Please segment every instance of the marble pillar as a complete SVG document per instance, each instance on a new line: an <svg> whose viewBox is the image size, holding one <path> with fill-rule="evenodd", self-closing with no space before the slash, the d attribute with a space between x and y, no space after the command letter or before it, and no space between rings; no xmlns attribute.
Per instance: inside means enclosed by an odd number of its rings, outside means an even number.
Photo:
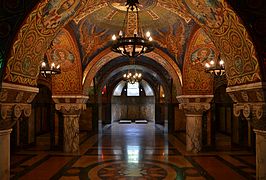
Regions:
<svg viewBox="0 0 266 180"><path fill-rule="evenodd" d="M13 129L10 129L6 130L0 130L0 151L1 149L0 156L0 179L3 180L9 180L10 176L10 134L12 130Z"/></svg>
<svg viewBox="0 0 266 180"><path fill-rule="evenodd" d="M64 141L63 148L64 152L78 152L79 150L79 115L64 115Z"/></svg>
<svg viewBox="0 0 266 180"><path fill-rule="evenodd" d="M61 112L63 116L63 124L64 122L63 129L63 138L64 136L63 145L63 151L69 153L78 153L79 151L79 120L81 112L86 109L86 104L85 104L89 97L85 96L53 96L53 100L55 101L55 109Z"/></svg>
<svg viewBox="0 0 266 180"><path fill-rule="evenodd" d="M186 117L186 150L192 152L196 153L202 150L202 120L203 112L209 110L210 108L210 101L212 100L213 96L214 95L181 95L183 96L178 96L177 99L179 102L179 108L183 110Z"/></svg>
<svg viewBox="0 0 266 180"><path fill-rule="evenodd" d="M266 179L266 131L264 130L254 130L256 134L256 179L259 180Z"/></svg>
<svg viewBox="0 0 266 180"><path fill-rule="evenodd" d="M201 151L202 145L202 116L201 114L197 115L186 114L186 150L188 151L197 153L197 152Z"/></svg>

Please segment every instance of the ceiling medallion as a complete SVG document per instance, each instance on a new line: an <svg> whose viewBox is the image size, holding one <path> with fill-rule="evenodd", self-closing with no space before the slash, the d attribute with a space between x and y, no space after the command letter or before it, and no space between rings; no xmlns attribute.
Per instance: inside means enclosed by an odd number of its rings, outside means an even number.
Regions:
<svg viewBox="0 0 266 180"><path fill-rule="evenodd" d="M111 48L112 51L129 57L134 58L146 53L150 52L154 50L154 45L152 39L151 34L148 30L145 35L144 37L143 32L144 31L140 28L139 17L138 9L137 5L139 4L138 0L127 0L126 4L125 5L127 9L126 14L122 28L123 29L119 32L118 37L114 34L112 37L113 42ZM133 35L129 32L129 26L132 27L133 22L128 22L129 19L130 21L129 14L129 10L131 15L135 13L136 15L136 25L134 30Z"/></svg>

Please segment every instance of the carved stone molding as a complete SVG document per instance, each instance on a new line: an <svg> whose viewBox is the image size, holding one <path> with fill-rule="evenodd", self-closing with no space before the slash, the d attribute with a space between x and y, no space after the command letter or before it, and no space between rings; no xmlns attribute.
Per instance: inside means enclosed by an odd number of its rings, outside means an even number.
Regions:
<svg viewBox="0 0 266 180"><path fill-rule="evenodd" d="M179 108L184 110L184 111L186 115L191 115L189 114L195 115L197 114L202 115L203 112L210 109L210 103L181 103L180 105L179 103Z"/></svg>
<svg viewBox="0 0 266 180"><path fill-rule="evenodd" d="M81 111L81 110L85 110L86 108L86 104L76 103L57 103L59 104L55 104L55 106L56 110L57 110L63 113L63 115L80 115Z"/></svg>
<svg viewBox="0 0 266 180"><path fill-rule="evenodd" d="M31 87L19 85L6 83L2 83L2 88L0 94L0 101L4 103L31 103L32 101L39 91L39 90L40 89Z"/></svg>
<svg viewBox="0 0 266 180"><path fill-rule="evenodd" d="M238 104L234 104L234 116L239 117L242 111L244 117L248 120L250 120L252 125L254 129L266 130L266 103L236 103Z"/></svg>
<svg viewBox="0 0 266 180"><path fill-rule="evenodd" d="M31 114L31 104L17 103L1 103L0 106L0 130L6 129L10 129L16 122L21 116L22 114L26 117L29 117Z"/></svg>
<svg viewBox="0 0 266 180"><path fill-rule="evenodd" d="M180 104L179 103L179 108L184 110L186 115L191 114L195 115L198 114L202 114L204 110L205 111L210 109L210 103L213 97L213 95L184 95L180 96L177 96L177 100L178 100Z"/></svg>
<svg viewBox="0 0 266 180"><path fill-rule="evenodd" d="M87 96L52 96L53 99L56 104L55 105L56 110L60 111L61 112L65 115L79 115L81 111L86 109L86 103L89 97Z"/></svg>
<svg viewBox="0 0 266 180"><path fill-rule="evenodd" d="M226 90L229 95L235 103L240 103L259 102L264 102L266 99L266 83L264 82L257 82L259 83L255 83L243 85L238 86L228 87Z"/></svg>

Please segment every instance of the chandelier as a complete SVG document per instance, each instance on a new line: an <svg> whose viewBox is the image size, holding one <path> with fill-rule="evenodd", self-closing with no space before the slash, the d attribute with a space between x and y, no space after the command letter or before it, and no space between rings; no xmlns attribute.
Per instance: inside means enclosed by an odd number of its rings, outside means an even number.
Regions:
<svg viewBox="0 0 266 180"><path fill-rule="evenodd" d="M146 53L150 52L154 50L154 46L152 40L151 34L148 30L145 35L145 37L142 30L140 27L139 22L139 16L137 4L139 4L138 0L127 0L126 4L127 8L126 15L123 23L122 30L119 31L118 37L115 35L112 36L113 43L111 47L111 50L117 53L130 57L137 57L145 53ZM133 37L130 33L128 28L129 28L128 23L132 22L128 22L129 16L129 9L132 13L136 12L136 29L134 30Z"/></svg>
<svg viewBox="0 0 266 180"><path fill-rule="evenodd" d="M136 68L134 72L129 71L123 75L123 79L129 83L131 84L135 84L136 82L140 82L142 79L142 73L138 73L136 70Z"/></svg>
<svg viewBox="0 0 266 180"><path fill-rule="evenodd" d="M55 63L51 63L53 64L49 65L46 55L44 59L44 60L41 64L40 72L42 76L46 77L49 76L59 74L61 73L60 65L57 65L56 67Z"/></svg>
<svg viewBox="0 0 266 180"><path fill-rule="evenodd" d="M216 76L223 76L225 74L224 61L220 58L220 54L218 57L218 63L215 63L214 60L212 60L208 63L205 63L205 68L206 72L210 73Z"/></svg>
<svg viewBox="0 0 266 180"><path fill-rule="evenodd" d="M131 58L130 60L130 64L134 66L134 69L132 70L129 69L128 72L123 75L123 79L128 82L128 83L133 84L137 82L140 82L142 79L142 73L138 72L140 73L137 72L134 58Z"/></svg>

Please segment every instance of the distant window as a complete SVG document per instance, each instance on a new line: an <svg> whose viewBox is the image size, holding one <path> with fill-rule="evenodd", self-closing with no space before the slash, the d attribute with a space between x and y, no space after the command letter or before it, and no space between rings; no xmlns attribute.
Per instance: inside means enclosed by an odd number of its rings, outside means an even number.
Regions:
<svg viewBox="0 0 266 180"><path fill-rule="evenodd" d="M137 82L133 83L135 84L127 83L127 96L140 96L139 87L139 83Z"/></svg>
<svg viewBox="0 0 266 180"><path fill-rule="evenodd" d="M126 83L124 82L126 81L121 81L116 87L113 93L113 96L121 96L122 91Z"/></svg>

